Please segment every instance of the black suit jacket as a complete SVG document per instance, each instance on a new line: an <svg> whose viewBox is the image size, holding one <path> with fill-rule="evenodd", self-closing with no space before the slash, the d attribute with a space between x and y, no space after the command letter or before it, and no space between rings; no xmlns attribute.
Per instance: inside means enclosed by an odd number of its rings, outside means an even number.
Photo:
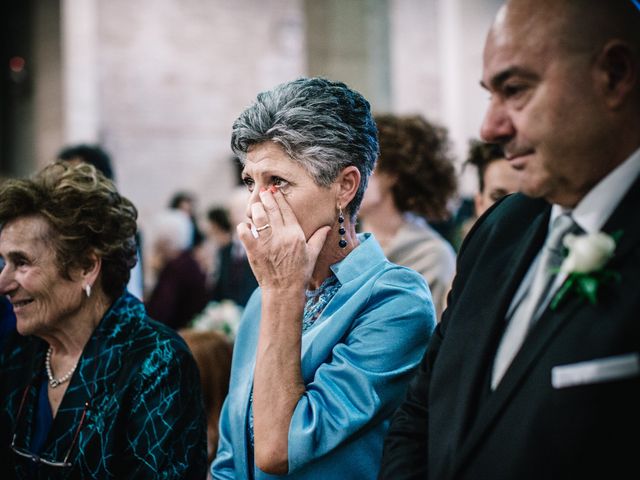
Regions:
<svg viewBox="0 0 640 480"><path fill-rule="evenodd" d="M490 373L497 346L505 327L505 315L515 292L546 236L551 207L548 203L518 194L506 198L474 226L460 252L457 273L446 310L408 392L407 398L394 417L386 440L380 478L397 480L408 479L501 479L640 478L640 375L558 388L552 386L552 371L555 367L622 355L628 360L640 354L640 180L635 183L602 229L610 233L622 230L623 234L607 267L621 274L621 282L608 284L601 288L597 305L592 305L574 295L555 310L547 309L535 325L496 390L491 393L488 387Z"/></svg>

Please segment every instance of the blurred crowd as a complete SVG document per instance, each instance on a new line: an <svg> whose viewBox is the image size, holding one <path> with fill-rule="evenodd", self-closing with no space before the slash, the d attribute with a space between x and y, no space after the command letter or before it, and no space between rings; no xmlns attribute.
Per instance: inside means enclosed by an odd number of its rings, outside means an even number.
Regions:
<svg viewBox="0 0 640 480"><path fill-rule="evenodd" d="M479 139L470 139L465 158L454 158L446 127L422 116L373 112L367 98L342 82L321 77L297 78L259 93L231 124L231 152L240 177L223 203L207 206L189 189L161 192L166 206L149 218L140 218L136 205L119 191L113 161L102 145L64 145L55 159L27 178L0 179L0 464L9 478L77 478L354 479L440 479L637 478L640 383L637 208L640 201L640 45L638 2L567 2L507 0L487 34L481 86L492 94ZM475 197L460 196L460 177L469 168L477 175Z"/></svg>
<svg viewBox="0 0 640 480"><path fill-rule="evenodd" d="M378 114L375 118L380 142L380 155L358 216L357 230L374 233L389 260L416 270L423 275L429 286L440 317L445 304L446 296L455 271L455 257L464 237L477 217L503 196L517 190L518 174L508 164L499 145L471 139L466 159L459 163L452 155L446 128L415 115ZM243 246L236 234L236 226L247 219L248 191L240 183L233 187L227 202L202 209L196 194L186 190L169 193L166 208L144 221L145 231L137 231L138 261L132 272L128 290L144 302L150 316L178 330L190 327L215 316L231 316L218 322L229 333L257 285ZM94 144L80 144L63 147L57 158L73 163L85 162L94 166L108 178L115 181L113 161L104 148ZM463 198L458 192L459 176L469 167L474 169L477 177L477 192L474 198ZM223 307L231 302L235 308Z"/></svg>
<svg viewBox="0 0 640 480"><path fill-rule="evenodd" d="M236 225L246 221L250 191L240 183L233 187L227 202L202 209L196 194L185 190L174 192L164 209L145 221L145 229L136 231L136 263L130 273L127 290L144 303L148 315L179 333L191 350L199 368L208 429L207 438L209 463L215 457L220 411L228 390L233 345L244 308L258 284L248 259L246 251L236 232ZM419 116L400 116L381 114L375 117L379 136L380 154L358 216L357 231L374 233L390 261L412 268L422 275L430 288L438 318L446 304L446 297L454 275L456 252L465 233L476 217L502 196L517 190L517 174L508 167L498 146L472 140L465 165L476 167L478 183L474 215L454 210L452 205L468 205L472 200L461 201L457 190L459 169L452 155L446 129ZM92 165L108 179L115 182L115 169L109 154L103 147L93 144L79 144L62 147L56 159L74 165L85 163ZM0 299L0 341L16 327L10 304L3 295Z"/></svg>
<svg viewBox="0 0 640 480"><path fill-rule="evenodd" d="M138 258L127 286L129 292L143 301L149 316L177 331L188 344L199 368L208 428L207 438L209 462L215 457L220 411L228 390L233 344L243 309L258 284L250 266L245 249L236 232L236 225L246 220L249 193L244 185L234 187L226 202L201 211L197 196L189 191L173 192L165 209L145 221L145 231L136 231L136 254ZM429 284L439 318L445 305L446 295L455 272L455 256L462 237L476 217L502 196L517 190L517 174L509 168L498 146L472 141L466 162L477 169L478 187L473 218L452 210L452 205L460 204L457 191L457 172L455 160L450 153L446 129L418 116L397 116L386 114L376 116L380 147L380 155L359 213L358 231L373 232L390 260L417 270ZM108 153L99 145L80 144L63 147L56 158L73 164L86 163L94 166L107 178L115 181L114 166ZM1 303L0 341L16 326L9 303L3 295Z"/></svg>

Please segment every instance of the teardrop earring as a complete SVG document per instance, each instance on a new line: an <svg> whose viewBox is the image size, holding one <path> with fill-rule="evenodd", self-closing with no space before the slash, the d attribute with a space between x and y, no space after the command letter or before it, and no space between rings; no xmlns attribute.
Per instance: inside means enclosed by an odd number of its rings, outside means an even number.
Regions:
<svg viewBox="0 0 640 480"><path fill-rule="evenodd" d="M86 294L86 296L88 299L91 295L91 286L90 284L86 284L84 287L84 290Z"/></svg>
<svg viewBox="0 0 640 480"><path fill-rule="evenodd" d="M346 231L344 227L344 223L345 219L344 220L343 212L340 205L338 205L339 212L338 215L338 221L339 227L338 231L340 235L340 239L338 244L341 249L345 249L347 245L347 241L344 237Z"/></svg>

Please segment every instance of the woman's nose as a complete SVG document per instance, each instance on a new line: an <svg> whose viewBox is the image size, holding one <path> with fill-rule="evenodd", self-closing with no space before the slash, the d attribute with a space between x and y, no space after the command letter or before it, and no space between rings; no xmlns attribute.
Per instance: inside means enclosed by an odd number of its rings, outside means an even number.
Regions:
<svg viewBox="0 0 640 480"><path fill-rule="evenodd" d="M14 277L10 272L10 268L5 265L0 266L0 295L4 295L8 294L16 288L17 284Z"/></svg>

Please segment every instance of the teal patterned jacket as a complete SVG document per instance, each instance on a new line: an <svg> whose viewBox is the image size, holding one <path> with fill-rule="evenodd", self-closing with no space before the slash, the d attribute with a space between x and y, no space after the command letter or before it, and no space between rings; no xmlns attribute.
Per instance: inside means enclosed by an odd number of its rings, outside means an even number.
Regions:
<svg viewBox="0 0 640 480"><path fill-rule="evenodd" d="M47 343L35 337L22 337L16 333L8 338L0 357L0 468L3 478L33 478L66 479L125 479L204 479L206 475L206 425L197 367L186 345L175 332L147 316L143 305L128 293L118 299L106 314L86 345L52 425L41 456L50 460L61 461L73 443L69 458L71 467L55 467L39 464L34 473L33 462L14 453L11 448L12 436L16 433L16 446L24 447L30 443L38 389L42 374ZM23 395L27 395L19 420L17 416ZM75 442L72 441L79 424L81 427Z"/></svg>

